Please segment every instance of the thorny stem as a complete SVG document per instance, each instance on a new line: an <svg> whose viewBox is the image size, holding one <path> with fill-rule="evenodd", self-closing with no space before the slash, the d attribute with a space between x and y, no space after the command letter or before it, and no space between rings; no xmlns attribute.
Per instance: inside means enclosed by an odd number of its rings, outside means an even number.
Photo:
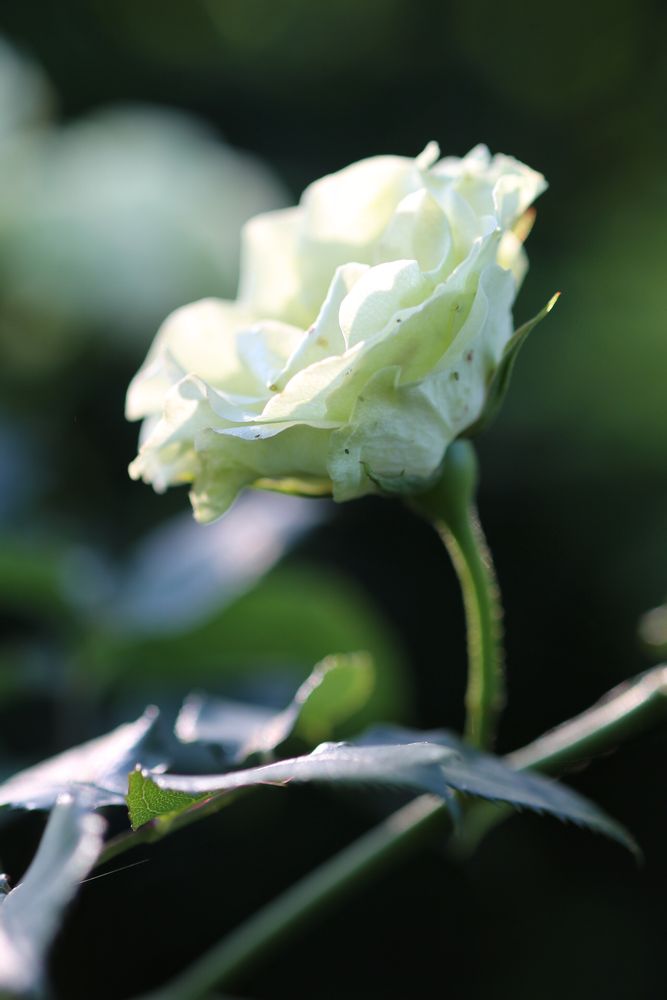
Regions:
<svg viewBox="0 0 667 1000"><path fill-rule="evenodd" d="M467 627L468 673L465 737L474 746L485 750L493 744L498 717L504 703L504 684L500 593L496 580L490 553L474 509L474 496L477 479L477 464L473 448L469 441L461 440L453 443L448 449L440 478L431 490L415 499L414 506L432 521L448 551L457 574L462 592Z"/></svg>

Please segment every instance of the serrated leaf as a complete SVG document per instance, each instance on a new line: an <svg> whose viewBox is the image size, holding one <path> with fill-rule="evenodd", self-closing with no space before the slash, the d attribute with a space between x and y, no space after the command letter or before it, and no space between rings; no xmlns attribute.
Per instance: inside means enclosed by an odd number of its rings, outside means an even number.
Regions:
<svg viewBox="0 0 667 1000"><path fill-rule="evenodd" d="M155 775L154 782L160 788L192 794L215 793L262 784L286 784L294 782L312 782L385 785L435 794L448 801L455 791L551 815L604 834L637 854L637 847L631 835L618 823L587 799L563 785L534 773L513 770L499 758L472 749L449 733L424 734L389 729L369 733L358 745L324 743L310 754L274 764L216 775ZM410 737L429 735L430 741L409 742Z"/></svg>
<svg viewBox="0 0 667 1000"><path fill-rule="evenodd" d="M194 795L179 791L159 788L151 779L149 773L138 768L129 774L127 802L131 826L134 831L151 821L158 820L168 823L171 819L206 796Z"/></svg>
<svg viewBox="0 0 667 1000"><path fill-rule="evenodd" d="M466 429L462 436L467 437L475 436L485 429L495 418L501 407L510 382L514 366L520 350L530 333L546 316L553 309L561 293L557 292L549 301L538 314L517 329L507 343L503 355L487 389L486 401L483 412L475 423Z"/></svg>
<svg viewBox="0 0 667 1000"><path fill-rule="evenodd" d="M195 796L214 795L263 784L320 783L359 785L374 784L407 789L417 793L435 794L450 803L457 792L551 815L607 836L637 854L637 845L628 831L593 803L560 783L531 772L514 770L497 757L472 749L452 734L443 732L423 733L389 727L369 732L355 744L323 744L310 754L259 767L208 775L145 775L158 789Z"/></svg>
<svg viewBox="0 0 667 1000"><path fill-rule="evenodd" d="M431 793L449 801L451 794L440 765L456 753L437 744L422 742L399 746L359 746L325 743L309 754L272 764L214 775L158 775L143 773L144 785L136 781L131 793L147 799L155 816L167 801L160 798L157 792L184 793L190 796L204 797L259 785L285 785L295 783L327 783L363 786L373 784L408 789L418 793ZM141 801L127 801L136 818L142 815Z"/></svg>
<svg viewBox="0 0 667 1000"><path fill-rule="evenodd" d="M335 726L351 716L365 705L373 689L374 675L372 661L366 653L331 655L317 665L309 677L299 688L291 704L279 714L261 707L220 699L192 696L186 701L176 723L176 735L185 743L201 742L217 746L233 761L242 762L257 754L263 756L271 754L291 736L295 736L312 745L332 735Z"/></svg>
<svg viewBox="0 0 667 1000"><path fill-rule="evenodd" d="M166 757L156 729L159 711L150 707L136 722L121 725L109 733L80 745L18 773L0 785L0 806L28 809L50 809L62 793L85 791L87 804L92 808L109 805L124 805L128 774L139 761L150 769L165 768Z"/></svg>
<svg viewBox="0 0 667 1000"><path fill-rule="evenodd" d="M90 871L101 851L105 824L102 818L92 813L71 796L62 796L53 809L37 852L23 880L16 888L0 899L0 994L14 996L31 996L42 990L47 952L60 926L63 910L75 895L80 882Z"/></svg>
<svg viewBox="0 0 667 1000"><path fill-rule="evenodd" d="M639 850L634 838L625 828L592 802L561 783L533 772L513 770L499 757L475 750L459 739L455 734L440 731L421 733L396 727L379 727L368 732L359 742L363 745L389 744L392 740L398 745L418 735L454 751L454 755L442 763L444 779L451 788L462 793L493 801L506 803L515 808L527 809L540 813L548 813L562 820L584 827L613 839L637 855Z"/></svg>

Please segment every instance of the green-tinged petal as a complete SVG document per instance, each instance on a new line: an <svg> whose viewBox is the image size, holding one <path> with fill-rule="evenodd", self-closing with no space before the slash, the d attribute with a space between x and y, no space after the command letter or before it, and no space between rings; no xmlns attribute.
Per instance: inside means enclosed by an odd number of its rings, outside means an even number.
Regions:
<svg viewBox="0 0 667 1000"><path fill-rule="evenodd" d="M303 487L298 492L312 492L319 496L323 491L323 484L328 478L325 462L329 432L300 425L287 425L260 438L259 432L246 438L209 430L199 435L196 442L197 467L190 496L196 518L202 522L209 522L223 515L244 486L254 485L258 481L265 489L273 478L280 487L280 481L286 480L294 486L298 483Z"/></svg>
<svg viewBox="0 0 667 1000"><path fill-rule="evenodd" d="M383 368L368 381L358 398L350 423L332 436L329 464L335 499L348 499L378 487L388 492L407 492L424 488L437 472L447 447L484 408L486 380L494 370L511 330L507 304L511 300L512 281L507 272L491 264L482 274L467 317L433 369L419 380L404 382L404 370L397 366ZM422 325L437 324L437 316L452 314L450 300L443 293L423 308Z"/></svg>
<svg viewBox="0 0 667 1000"><path fill-rule="evenodd" d="M421 394L418 386L401 387L398 383L399 368L387 368L372 377L356 407L353 422L332 435L329 459L329 470L334 489L334 499L343 501L377 489L387 491L406 492L420 483L422 489L440 462L451 433L444 417L432 408L430 401Z"/></svg>

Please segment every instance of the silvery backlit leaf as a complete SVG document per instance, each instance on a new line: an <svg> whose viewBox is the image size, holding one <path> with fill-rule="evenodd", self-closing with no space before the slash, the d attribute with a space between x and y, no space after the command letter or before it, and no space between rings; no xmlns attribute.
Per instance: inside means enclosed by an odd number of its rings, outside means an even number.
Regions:
<svg viewBox="0 0 667 1000"><path fill-rule="evenodd" d="M61 796L53 809L35 857L19 885L0 899L0 995L31 996L42 990L47 952L61 925L64 909L77 892L80 883L94 865L101 851L105 822L71 796Z"/></svg>

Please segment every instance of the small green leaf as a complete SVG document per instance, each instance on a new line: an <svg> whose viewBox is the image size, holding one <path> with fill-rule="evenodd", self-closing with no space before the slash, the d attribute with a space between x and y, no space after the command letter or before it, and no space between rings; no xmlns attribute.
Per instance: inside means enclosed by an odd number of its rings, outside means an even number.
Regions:
<svg viewBox="0 0 667 1000"><path fill-rule="evenodd" d="M516 359L521 348L536 325L542 321L555 305L561 293L557 292L537 315L517 329L506 345L503 356L487 389L487 399L483 412L473 425L467 428L462 436L467 437L475 436L485 429L495 418L501 407L508 388Z"/></svg>
<svg viewBox="0 0 667 1000"><path fill-rule="evenodd" d="M137 721L119 726L109 733L80 745L18 773L0 785L0 806L29 809L50 809L60 794L85 790L87 803L93 808L109 805L124 805L128 773L140 760L150 768L165 767L166 757L157 732L158 710L150 707Z"/></svg>
<svg viewBox="0 0 667 1000"><path fill-rule="evenodd" d="M30 996L43 991L47 951L60 927L63 910L74 896L80 883L92 868L102 849L104 821L70 796L62 796L53 809L37 852L21 883L13 890L0 898L0 995Z"/></svg>
<svg viewBox="0 0 667 1000"><path fill-rule="evenodd" d="M137 767L129 776L127 802L130 821L133 831L152 821L157 821L160 825L168 826L177 815L204 798L206 795L193 795L183 792L160 788L151 779L150 773Z"/></svg>
<svg viewBox="0 0 667 1000"><path fill-rule="evenodd" d="M298 690L291 704L278 714L264 708L225 700L192 696L185 703L176 724L176 734L184 743L203 742L220 747L226 755L236 762L243 762L256 755L267 757L293 735L311 746L333 735L336 725L352 716L365 705L373 690L374 680L373 664L367 653L331 655L319 663Z"/></svg>

